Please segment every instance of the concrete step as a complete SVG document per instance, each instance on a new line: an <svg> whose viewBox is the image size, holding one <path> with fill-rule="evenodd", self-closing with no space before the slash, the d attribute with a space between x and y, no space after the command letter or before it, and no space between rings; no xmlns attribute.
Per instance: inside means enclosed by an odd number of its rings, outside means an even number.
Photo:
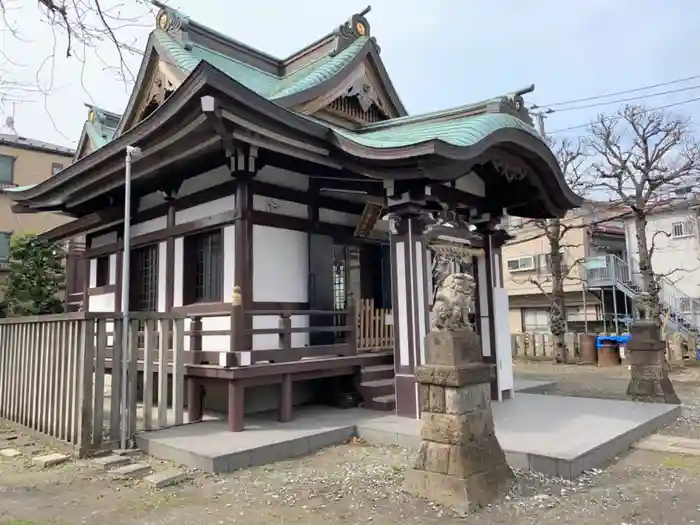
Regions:
<svg viewBox="0 0 700 525"><path fill-rule="evenodd" d="M390 351L368 352L362 352L363 359L363 363L364 367L389 364L394 364L394 356L393 351L389 350Z"/></svg>
<svg viewBox="0 0 700 525"><path fill-rule="evenodd" d="M12 448L2 448L4 449L0 449L0 456L8 458L12 458L17 457L21 455L21 453L18 449Z"/></svg>
<svg viewBox="0 0 700 525"><path fill-rule="evenodd" d="M161 472L157 472L145 477L143 481L155 488L162 488L176 484L185 479L187 475L185 471L178 469L169 469Z"/></svg>
<svg viewBox="0 0 700 525"><path fill-rule="evenodd" d="M94 459L94 463L107 470L118 468L129 464L132 462L131 458L121 455L116 454L112 454Z"/></svg>
<svg viewBox="0 0 700 525"><path fill-rule="evenodd" d="M142 478L152 472L150 465L142 463L132 463L116 468L110 471L110 474L117 478L133 479Z"/></svg>
<svg viewBox="0 0 700 525"><path fill-rule="evenodd" d="M394 366L393 364L383 364L379 365L367 366L362 368L361 376L362 382L366 382L371 381L385 379L393 379L395 375Z"/></svg>
<svg viewBox="0 0 700 525"><path fill-rule="evenodd" d="M394 411L396 407L396 401L395 396L396 395L392 394L368 399L363 402L363 407L369 409L373 410L386 411Z"/></svg>
<svg viewBox="0 0 700 525"><path fill-rule="evenodd" d="M384 379L362 382L360 386L360 392L364 400L365 399L374 398L382 396L394 394L395 390L395 383L393 377L389 379Z"/></svg>
<svg viewBox="0 0 700 525"><path fill-rule="evenodd" d="M37 456L32 458L32 463L33 463L41 468L48 468L60 465L70 460L71 457L69 455L57 453L47 454L48 455Z"/></svg>

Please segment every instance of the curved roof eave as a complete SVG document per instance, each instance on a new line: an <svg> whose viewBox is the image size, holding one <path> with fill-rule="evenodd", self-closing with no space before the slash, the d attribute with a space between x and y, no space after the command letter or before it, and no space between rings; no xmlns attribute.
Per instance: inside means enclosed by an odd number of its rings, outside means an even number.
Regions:
<svg viewBox="0 0 700 525"><path fill-rule="evenodd" d="M181 86L150 116L97 150L75 162L54 176L36 185L8 194L14 202L25 203L32 201L32 207L55 206L57 202L56 196L62 186L102 162L124 150L127 145L135 145L155 131L165 122L171 119L177 112L182 107L206 85L220 91L234 101L256 112L260 115L284 124L310 138L327 141L331 133L329 128L302 115L296 114L261 96L234 80L211 64L202 61L183 82Z"/></svg>
<svg viewBox="0 0 700 525"><path fill-rule="evenodd" d="M347 133L339 133L334 129L335 144L344 152L358 159L381 161L390 161L432 155L455 161L476 161L493 147L513 147L536 157L546 166L550 179L560 191L559 198L555 199L566 209L578 208L584 200L572 191L568 185L556 159L550 149L540 138L529 132L518 128L502 128L489 133L471 145L455 145L439 138L424 140L418 143L382 148L367 146L354 141Z"/></svg>
<svg viewBox="0 0 700 525"><path fill-rule="evenodd" d="M13 192L9 197L16 202L36 201L40 200L54 202L56 201L55 193L59 192L62 186L88 170L107 160L125 149L127 145L134 145L141 141L165 122L172 118L177 112L203 84L204 80L204 71L201 70L197 73L193 72L188 78L187 86L183 83L184 89L178 90L164 102L162 106L149 117L100 148L83 157L55 175L25 190Z"/></svg>

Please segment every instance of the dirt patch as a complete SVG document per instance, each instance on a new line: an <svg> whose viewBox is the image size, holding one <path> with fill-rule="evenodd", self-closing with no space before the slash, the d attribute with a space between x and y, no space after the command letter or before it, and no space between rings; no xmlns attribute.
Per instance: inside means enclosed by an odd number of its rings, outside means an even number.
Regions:
<svg viewBox="0 0 700 525"><path fill-rule="evenodd" d="M412 496L402 491L403 475L413 456L400 448L368 446L360 442L330 448L313 455L216 477L191 471L188 481L164 490L151 489L140 481L117 481L88 461L74 461L45 471L31 465L30 456L47 451L45 447L22 435L10 445L21 450L22 457L0 459L0 525L95 524L205 525L239 523L249 525L297 524L314 525L340 524L425 525L552 525L556 524L603 525L677 523L700 523L700 459L637 450L622 457L603 471L590 472L574 482L548 478L535 473L517 472L517 485L504 499L476 514L464 516ZM517 374L558 382L546 392L552 395L589 395L606 398L623 398L626 385L626 370L517 364ZM700 393L700 381L685 379L673 382L686 406L683 417L663 433L699 438L700 409L695 401ZM165 463L151 460L156 470L169 467Z"/></svg>
<svg viewBox="0 0 700 525"><path fill-rule="evenodd" d="M700 486L696 481L700 466L697 461L636 450L605 471L590 473L573 482L518 471L518 484L505 499L477 514L460 516L446 509L409 495L402 491L403 473L413 459L408 452L397 448L367 446L359 442L327 449L315 455L221 476L212 476L192 473L189 480L178 486L163 490L152 490L140 482L116 481L86 461L73 462L48 470L38 470L24 457L0 461L0 525L88 524L200 525L238 523L253 525L284 523L302 523L310 525L373 523L382 524L474 524L591 524L692 523L699 513Z"/></svg>

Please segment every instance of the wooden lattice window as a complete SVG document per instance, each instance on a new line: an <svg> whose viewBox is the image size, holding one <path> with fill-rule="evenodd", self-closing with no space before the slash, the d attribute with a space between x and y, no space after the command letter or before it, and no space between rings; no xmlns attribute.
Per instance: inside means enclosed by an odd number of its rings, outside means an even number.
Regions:
<svg viewBox="0 0 700 525"><path fill-rule="evenodd" d="M183 277L184 289L184 300L185 304L208 302L221 302L223 297L223 230L217 229L186 237L184 241L184 257L186 262L183 266L185 273Z"/></svg>
<svg viewBox="0 0 700 525"><path fill-rule="evenodd" d="M130 309L134 311L157 311L158 307L158 245L151 245L134 250L131 255L131 276Z"/></svg>
<svg viewBox="0 0 700 525"><path fill-rule="evenodd" d="M334 309L337 310L345 310L346 306L347 293L346 282L346 255L344 246L334 246L334 253L333 278Z"/></svg>

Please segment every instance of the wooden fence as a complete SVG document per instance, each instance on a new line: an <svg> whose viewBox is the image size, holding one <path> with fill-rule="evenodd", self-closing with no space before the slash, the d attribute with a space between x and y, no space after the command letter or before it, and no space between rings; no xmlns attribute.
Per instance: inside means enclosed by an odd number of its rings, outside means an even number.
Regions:
<svg viewBox="0 0 700 525"><path fill-rule="evenodd" d="M112 361L121 363L121 316L115 314L77 312L65 314L0 320L0 417L71 445L77 455L83 456L107 444L116 444L120 441L121 388L125 383L130 392L126 409L129 436L136 429L138 377L136 344L140 319L130 319L128 352L126 360L127 382L122 380L122 366L112 366ZM184 366L183 358L184 318L169 317L152 322L173 323L175 344L170 361L162 358L167 349L163 346L159 348L157 366L152 364L152 370L158 374L159 386L158 423L164 427L167 423L167 401L173 399L174 424L182 422ZM149 374L144 374L144 392L153 399L153 388L148 382ZM108 346L108 325L113 325L113 344ZM143 416L148 422L151 412L146 405ZM155 339L147 337L146 350L155 350L148 342Z"/></svg>
<svg viewBox="0 0 700 525"><path fill-rule="evenodd" d="M277 335L279 348L264 350L243 349L244 338L234 337L239 316L230 311L190 316L182 313L133 312L129 314L127 356L122 355L122 318L120 314L79 312L46 316L0 319L0 417L69 444L80 457L120 442L122 413L126 414L126 435L130 438L139 429L147 430L182 424L185 420L185 379L187 367L234 367L286 363L307 359L357 355L356 346L350 342L336 344L293 347L291 334L320 332L345 334L346 341L356 340L356 315L353 309L343 312L305 311L301 312L263 311L245 312L249 316L279 316L278 327L258 329L240 328L238 336ZM299 315L347 316L343 326L292 327L291 317ZM224 330L202 330L202 317L230 315L229 328ZM206 336L228 336L232 343L227 351L206 352ZM187 331L185 323L187 317L192 318ZM122 407L122 397L126 397L126 407ZM126 386L127 396L120 395Z"/></svg>
<svg viewBox="0 0 700 525"><path fill-rule="evenodd" d="M357 342L358 351L364 352L391 349L393 349L394 341L394 331L392 313L392 309L385 309L375 308L375 304L374 299L362 299L358 309L358 319Z"/></svg>
<svg viewBox="0 0 700 525"><path fill-rule="evenodd" d="M513 359L528 360L554 360L555 356L552 334L532 333L519 333L511 335ZM698 341L697 337L676 333L665 336L667 360L674 364L683 364L690 365L699 363L697 347ZM580 353L581 339L585 334L566 333L565 339L570 362L576 362Z"/></svg>

